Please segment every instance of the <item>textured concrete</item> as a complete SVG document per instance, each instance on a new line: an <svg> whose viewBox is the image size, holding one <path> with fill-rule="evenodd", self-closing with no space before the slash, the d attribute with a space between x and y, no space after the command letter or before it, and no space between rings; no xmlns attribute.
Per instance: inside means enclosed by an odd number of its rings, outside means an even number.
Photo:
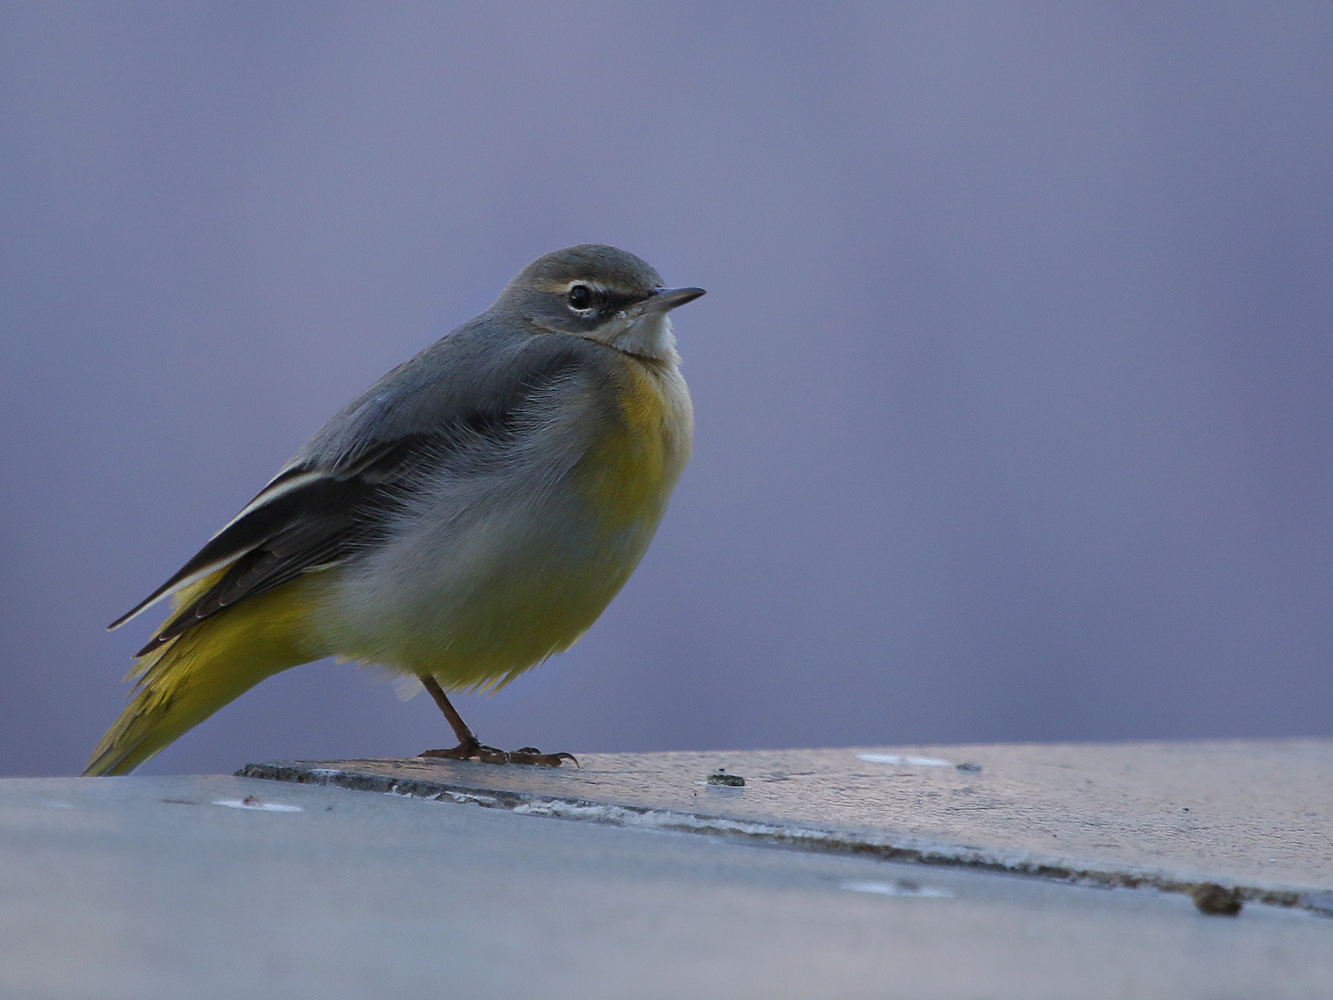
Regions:
<svg viewBox="0 0 1333 1000"><path fill-rule="evenodd" d="M1071 745L954 746L584 756L581 769L553 769L417 759L251 764L247 775L388 791L610 823L709 833L832 851L870 853L886 858L978 865L1109 885L1146 885L1187 893L1205 881L1238 888L1243 899L1333 912L1333 741ZM720 768L745 779L744 788L710 785L707 775Z"/></svg>
<svg viewBox="0 0 1333 1000"><path fill-rule="evenodd" d="M1202 916L1182 894L1093 888L971 870L757 847L716 838L547 819L399 796L226 777L156 778L0 780L0 996L22 1000L188 1000L192 998L625 998L1047 998L1209 998L1213 1000L1328 996L1333 978L1333 920L1296 909L1250 905L1234 918ZM569 775L462 766L487 780L565 782ZM760 769L746 768L750 781L739 800L762 786ZM693 784L685 797L711 802L709 786ZM999 761L975 749L968 754L999 772Z"/></svg>

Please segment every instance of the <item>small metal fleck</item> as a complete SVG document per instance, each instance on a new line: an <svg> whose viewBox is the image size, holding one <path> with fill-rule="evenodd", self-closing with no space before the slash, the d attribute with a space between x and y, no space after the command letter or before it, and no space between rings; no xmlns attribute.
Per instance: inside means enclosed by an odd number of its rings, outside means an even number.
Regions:
<svg viewBox="0 0 1333 1000"><path fill-rule="evenodd" d="M724 768L720 768L707 776L706 783L713 786L740 787L745 785L745 779L741 776L727 773Z"/></svg>
<svg viewBox="0 0 1333 1000"><path fill-rule="evenodd" d="M955 765L957 770L961 772L974 773L978 773L982 771L982 765L975 762L961 762Z"/></svg>

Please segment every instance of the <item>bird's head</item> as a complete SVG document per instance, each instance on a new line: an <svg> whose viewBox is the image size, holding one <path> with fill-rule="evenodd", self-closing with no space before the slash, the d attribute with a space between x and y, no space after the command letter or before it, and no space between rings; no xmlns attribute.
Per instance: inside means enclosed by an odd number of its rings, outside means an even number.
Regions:
<svg viewBox="0 0 1333 1000"><path fill-rule="evenodd" d="M639 257L608 245L584 244L553 251L534 261L509 283L496 306L516 312L541 331L580 336L625 352L649 358L666 358L672 355L674 344L668 312L706 293L698 287L665 288L658 273Z"/></svg>

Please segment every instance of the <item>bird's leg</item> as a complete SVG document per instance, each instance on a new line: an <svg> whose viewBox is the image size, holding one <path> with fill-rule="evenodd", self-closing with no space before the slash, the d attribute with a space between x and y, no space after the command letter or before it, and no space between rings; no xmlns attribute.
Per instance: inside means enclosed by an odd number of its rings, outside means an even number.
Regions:
<svg viewBox="0 0 1333 1000"><path fill-rule="evenodd" d="M507 763L510 757L506 752L482 744L451 703L439 683L431 676L421 675L419 679L447 719L459 741L455 748L423 751L419 756L466 760L475 759L492 763Z"/></svg>
<svg viewBox="0 0 1333 1000"><path fill-rule="evenodd" d="M420 675L420 680L448 721L459 741L459 745L451 749L426 750L419 757L441 758L465 760L472 759L492 763L513 763L534 764L557 767L566 759L578 764L577 759L569 753L545 754L532 747L525 747L513 752L507 752L482 744L458 713L437 681L428 675Z"/></svg>

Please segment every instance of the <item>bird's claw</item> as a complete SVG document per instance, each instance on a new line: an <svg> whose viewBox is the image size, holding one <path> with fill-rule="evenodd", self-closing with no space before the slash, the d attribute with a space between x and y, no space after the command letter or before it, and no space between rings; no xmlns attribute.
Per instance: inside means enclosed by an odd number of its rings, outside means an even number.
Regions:
<svg viewBox="0 0 1333 1000"><path fill-rule="evenodd" d="M577 768L582 768L575 756L567 752L551 753L543 753L535 747L523 747L510 753L509 758L512 763L536 765L552 767L559 767L564 760L572 761Z"/></svg>

